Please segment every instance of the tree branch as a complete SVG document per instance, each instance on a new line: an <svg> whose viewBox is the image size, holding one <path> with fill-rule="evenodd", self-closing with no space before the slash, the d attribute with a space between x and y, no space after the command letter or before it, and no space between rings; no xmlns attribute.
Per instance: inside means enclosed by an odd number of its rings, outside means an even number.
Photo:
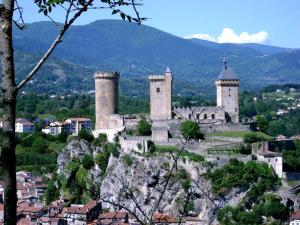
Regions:
<svg viewBox="0 0 300 225"><path fill-rule="evenodd" d="M89 7L93 2L95 0L89 0L70 20L65 23L63 28L50 47L31 71L30 72L16 87L15 89L16 93L28 82L32 79L32 78L37 72L40 68L45 62L58 44L61 42L62 42L62 38L67 30L80 15L88 9L88 5Z"/></svg>

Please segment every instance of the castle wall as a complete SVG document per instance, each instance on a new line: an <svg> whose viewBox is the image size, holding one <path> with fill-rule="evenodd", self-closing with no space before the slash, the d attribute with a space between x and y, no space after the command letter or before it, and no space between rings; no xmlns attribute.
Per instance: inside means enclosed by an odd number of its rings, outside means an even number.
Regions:
<svg viewBox="0 0 300 225"><path fill-rule="evenodd" d="M225 122L225 112L223 108L219 107L178 107L173 109L173 111L175 115L178 119L185 119L197 121L203 123L208 123L221 124Z"/></svg>
<svg viewBox="0 0 300 225"><path fill-rule="evenodd" d="M95 106L96 120L95 129L109 129L110 123L110 116L118 113L119 101L119 90L118 85L119 75L116 73L101 72L97 72L94 76L95 82Z"/></svg>

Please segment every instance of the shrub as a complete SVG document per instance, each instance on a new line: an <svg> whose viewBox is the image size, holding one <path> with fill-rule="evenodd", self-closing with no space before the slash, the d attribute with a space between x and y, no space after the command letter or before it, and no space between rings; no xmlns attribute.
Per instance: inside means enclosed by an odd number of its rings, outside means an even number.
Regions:
<svg viewBox="0 0 300 225"><path fill-rule="evenodd" d="M253 143L267 140L263 137L263 136L256 133L248 133L246 134L245 134L244 138L244 142L247 143Z"/></svg>
<svg viewBox="0 0 300 225"><path fill-rule="evenodd" d="M89 142L92 142L94 140L94 136L87 130L85 129L83 129L79 131L78 136L80 138L85 140Z"/></svg>
<svg viewBox="0 0 300 225"><path fill-rule="evenodd" d="M97 165L98 165L101 170L103 176L105 174L109 159L110 155L110 153L106 151L103 151L99 153L98 152L95 158L95 161Z"/></svg>
<svg viewBox="0 0 300 225"><path fill-rule="evenodd" d="M265 132L269 129L269 121L263 117L261 116L257 116L257 126L260 131Z"/></svg>
<svg viewBox="0 0 300 225"><path fill-rule="evenodd" d="M82 160L82 166L86 169L88 170L92 168L94 165L93 157L90 155L85 155Z"/></svg>
<svg viewBox="0 0 300 225"><path fill-rule="evenodd" d="M132 166L133 162L133 160L129 154L125 154L122 158L123 161L125 165L129 166L128 167Z"/></svg>
<svg viewBox="0 0 300 225"><path fill-rule="evenodd" d="M196 140L205 138L204 137L204 135L200 132L200 128L198 124L197 123L193 121L188 120L183 122L180 125L180 129L181 133L186 140L194 139Z"/></svg>
<svg viewBox="0 0 300 225"><path fill-rule="evenodd" d="M140 121L139 121L137 126L138 134L142 136L147 136L151 135L151 126L146 120L143 116Z"/></svg>
<svg viewBox="0 0 300 225"><path fill-rule="evenodd" d="M87 176L88 172L85 168L80 167L77 172L76 175L76 180L79 185L84 188L86 187Z"/></svg>
<svg viewBox="0 0 300 225"><path fill-rule="evenodd" d="M107 143L108 139L107 140L107 135L104 133L100 133L97 138L93 141L93 145L100 146L101 146L106 143Z"/></svg>
<svg viewBox="0 0 300 225"><path fill-rule="evenodd" d="M110 153L115 157L118 158L120 154L116 145L111 143L110 143L106 145L106 151Z"/></svg>
<svg viewBox="0 0 300 225"><path fill-rule="evenodd" d="M46 206L47 205L51 204L49 203L59 198L59 194L60 194L58 189L55 184L53 180L50 180L48 183L48 184L44 197L46 202Z"/></svg>
<svg viewBox="0 0 300 225"><path fill-rule="evenodd" d="M240 155L241 154L248 155L252 153L251 145L245 145L247 146L242 145L239 150Z"/></svg>
<svg viewBox="0 0 300 225"><path fill-rule="evenodd" d="M179 179L180 183L182 187L185 191L189 191L188 190L191 186L191 181L190 174L184 169L179 169L177 172L177 176Z"/></svg>

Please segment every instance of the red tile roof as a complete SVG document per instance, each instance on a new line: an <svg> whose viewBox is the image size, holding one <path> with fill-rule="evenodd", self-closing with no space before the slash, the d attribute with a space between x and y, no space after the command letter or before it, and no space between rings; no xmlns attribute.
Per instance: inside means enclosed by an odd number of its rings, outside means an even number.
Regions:
<svg viewBox="0 0 300 225"><path fill-rule="evenodd" d="M172 216L165 214L158 213L154 213L153 218L154 221L159 222L174 223L176 223L176 218L172 217Z"/></svg>
<svg viewBox="0 0 300 225"><path fill-rule="evenodd" d="M300 211L296 211L291 215L291 219L296 220L300 220Z"/></svg>

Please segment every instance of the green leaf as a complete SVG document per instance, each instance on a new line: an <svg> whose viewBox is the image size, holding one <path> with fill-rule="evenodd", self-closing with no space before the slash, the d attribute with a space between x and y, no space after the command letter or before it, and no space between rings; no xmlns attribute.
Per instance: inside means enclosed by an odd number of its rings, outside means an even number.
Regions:
<svg viewBox="0 0 300 225"><path fill-rule="evenodd" d="M112 11L112 15L113 15L119 12L119 11L115 9Z"/></svg>
<svg viewBox="0 0 300 225"><path fill-rule="evenodd" d="M120 15L123 20L125 20L126 15L123 13L120 14Z"/></svg>

